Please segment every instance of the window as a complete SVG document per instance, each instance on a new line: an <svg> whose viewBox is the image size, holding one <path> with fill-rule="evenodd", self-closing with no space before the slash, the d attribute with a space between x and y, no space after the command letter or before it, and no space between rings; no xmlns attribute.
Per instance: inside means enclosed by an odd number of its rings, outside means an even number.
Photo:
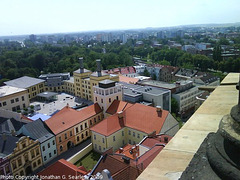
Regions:
<svg viewBox="0 0 240 180"><path fill-rule="evenodd" d="M55 145L55 141L53 139L52 144Z"/></svg>
<svg viewBox="0 0 240 180"><path fill-rule="evenodd" d="M134 140L133 143L134 144L136 144Z"/></svg>
<svg viewBox="0 0 240 180"><path fill-rule="evenodd" d="M97 101L97 97L95 97L96 102Z"/></svg>
<svg viewBox="0 0 240 180"><path fill-rule="evenodd" d="M85 123L85 128L87 128L87 123Z"/></svg>
<svg viewBox="0 0 240 180"><path fill-rule="evenodd" d="M25 154L24 158L26 163L27 161L28 163L28 154Z"/></svg>
<svg viewBox="0 0 240 180"><path fill-rule="evenodd" d="M77 141L81 140L80 139L78 135L77 137Z"/></svg>
<svg viewBox="0 0 240 180"><path fill-rule="evenodd" d="M24 142L22 145L23 150L26 146L26 144Z"/></svg>
<svg viewBox="0 0 240 180"><path fill-rule="evenodd" d="M34 150L31 150L31 157L34 158L35 157Z"/></svg>
<svg viewBox="0 0 240 180"><path fill-rule="evenodd" d="M133 137L135 137L135 132L133 132Z"/></svg>
<svg viewBox="0 0 240 180"><path fill-rule="evenodd" d="M16 167L16 162L14 161L13 160L12 165L13 169L17 168Z"/></svg>
<svg viewBox="0 0 240 180"><path fill-rule="evenodd" d="M67 139L67 133L65 133L65 139Z"/></svg>
<svg viewBox="0 0 240 180"><path fill-rule="evenodd" d="M129 140L129 144L131 144L131 140Z"/></svg>
<svg viewBox="0 0 240 180"><path fill-rule="evenodd" d="M20 157L18 160L18 166L21 166L22 165L22 161Z"/></svg>
<svg viewBox="0 0 240 180"><path fill-rule="evenodd" d="M122 136L124 136L124 131L122 131Z"/></svg>
<svg viewBox="0 0 240 180"><path fill-rule="evenodd" d="M109 103L111 103L111 98L109 98Z"/></svg>
<svg viewBox="0 0 240 180"><path fill-rule="evenodd" d="M113 136L113 141L115 141L115 136Z"/></svg>
<svg viewBox="0 0 240 180"><path fill-rule="evenodd" d="M5 168L6 174L10 173L10 171L9 166L5 166Z"/></svg>
<svg viewBox="0 0 240 180"><path fill-rule="evenodd" d="M100 116L98 116L98 120L100 121Z"/></svg>
<svg viewBox="0 0 240 180"><path fill-rule="evenodd" d="M77 126L76 129L76 133L80 132L79 131Z"/></svg>
<svg viewBox="0 0 240 180"><path fill-rule="evenodd" d="M85 135L86 133L86 136L88 136L88 132L86 131Z"/></svg>
<svg viewBox="0 0 240 180"><path fill-rule="evenodd" d="M61 142L62 141L60 136L59 138L59 142Z"/></svg>
<svg viewBox="0 0 240 180"><path fill-rule="evenodd" d="M54 154L56 154L56 150L54 150Z"/></svg>
<svg viewBox="0 0 240 180"><path fill-rule="evenodd" d="M80 129L83 130L83 126L81 124Z"/></svg>
<svg viewBox="0 0 240 180"><path fill-rule="evenodd" d="M8 104L5 102L3 102L3 106L6 106Z"/></svg>
<svg viewBox="0 0 240 180"><path fill-rule="evenodd" d="M94 140L96 140L96 135L94 135Z"/></svg>
<svg viewBox="0 0 240 180"><path fill-rule="evenodd" d="M60 152L63 151L63 146L60 146Z"/></svg>
<svg viewBox="0 0 240 180"><path fill-rule="evenodd" d="M97 144L95 144L95 149L97 149Z"/></svg>
<svg viewBox="0 0 240 180"><path fill-rule="evenodd" d="M12 98L11 103L14 103L14 99L13 100Z"/></svg>
<svg viewBox="0 0 240 180"><path fill-rule="evenodd" d="M101 151L101 146L99 146L99 151Z"/></svg>
<svg viewBox="0 0 240 180"><path fill-rule="evenodd" d="M72 131L70 131L70 136L72 136Z"/></svg>
<svg viewBox="0 0 240 180"><path fill-rule="evenodd" d="M102 137L102 142L105 143L104 137L103 139Z"/></svg>
<svg viewBox="0 0 240 180"><path fill-rule="evenodd" d="M0 107L2 107L2 103L0 101Z"/></svg>
<svg viewBox="0 0 240 180"><path fill-rule="evenodd" d="M118 96L116 96L116 99L119 100Z"/></svg>
<svg viewBox="0 0 240 180"><path fill-rule="evenodd" d="M94 122L96 123L96 118L94 118Z"/></svg>
<svg viewBox="0 0 240 180"><path fill-rule="evenodd" d="M92 120L90 120L90 125L92 125Z"/></svg>
<svg viewBox="0 0 240 180"><path fill-rule="evenodd" d="M40 165L41 164L41 160L39 158L38 160L38 165Z"/></svg>
<svg viewBox="0 0 240 180"><path fill-rule="evenodd" d="M52 156L50 152L49 154L49 158L53 157Z"/></svg>
<svg viewBox="0 0 240 180"><path fill-rule="evenodd" d="M26 106L24 102L23 104L23 108L27 107Z"/></svg>
<svg viewBox="0 0 240 180"><path fill-rule="evenodd" d="M129 129L128 134L131 135L131 131Z"/></svg>
<svg viewBox="0 0 240 180"><path fill-rule="evenodd" d="M36 156L39 155L39 149L36 149Z"/></svg>
<svg viewBox="0 0 240 180"><path fill-rule="evenodd" d="M45 146L44 147L43 145L42 150L45 151Z"/></svg>
<svg viewBox="0 0 240 180"><path fill-rule="evenodd" d="M50 143L48 143L48 148L50 148Z"/></svg>
<svg viewBox="0 0 240 180"><path fill-rule="evenodd" d="M138 132L137 137L138 138L140 138L140 134Z"/></svg>
<svg viewBox="0 0 240 180"><path fill-rule="evenodd" d="M123 146L125 143L125 141L123 139L122 142Z"/></svg>
<svg viewBox="0 0 240 180"><path fill-rule="evenodd" d="M19 98L16 98L15 101L18 102L19 102Z"/></svg>
<svg viewBox="0 0 240 180"><path fill-rule="evenodd" d="M83 133L81 136L82 140L84 137Z"/></svg>
<svg viewBox="0 0 240 180"><path fill-rule="evenodd" d="M103 99L101 99L101 103L103 103Z"/></svg>
<svg viewBox="0 0 240 180"><path fill-rule="evenodd" d="M34 162L33 165L34 169L36 166L36 162Z"/></svg>
<svg viewBox="0 0 240 180"><path fill-rule="evenodd" d="M44 155L44 161L48 160L47 159L46 155L45 157Z"/></svg>

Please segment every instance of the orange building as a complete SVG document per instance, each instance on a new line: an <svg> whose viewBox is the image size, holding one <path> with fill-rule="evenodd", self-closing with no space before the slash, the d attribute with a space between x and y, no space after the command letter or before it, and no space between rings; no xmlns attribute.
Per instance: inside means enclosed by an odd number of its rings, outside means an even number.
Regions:
<svg viewBox="0 0 240 180"><path fill-rule="evenodd" d="M102 120L103 117L102 110L98 104L97 103L83 109L79 111L77 111L73 109L68 106L65 107L49 119L45 121L47 125L55 135L56 137L56 143L57 147L58 155L66 151L73 146L80 143L81 142L91 136L90 135L89 128L93 126L95 124Z"/></svg>

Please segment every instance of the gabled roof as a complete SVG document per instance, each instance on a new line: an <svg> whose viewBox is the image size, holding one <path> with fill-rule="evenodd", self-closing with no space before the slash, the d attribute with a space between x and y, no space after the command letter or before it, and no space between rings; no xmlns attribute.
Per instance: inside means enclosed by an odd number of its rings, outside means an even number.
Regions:
<svg viewBox="0 0 240 180"><path fill-rule="evenodd" d="M83 109L79 111L77 111L67 106L62 109L51 117L51 118L45 121L44 121L54 134L56 135L68 129L85 120L101 112L102 110L98 104L99 103L96 103Z"/></svg>
<svg viewBox="0 0 240 180"><path fill-rule="evenodd" d="M18 137L7 134L3 135L1 135L0 138L0 154L4 154L7 155L11 154L16 146L16 141L17 143L20 138ZM6 139L4 141L4 135Z"/></svg>
<svg viewBox="0 0 240 180"><path fill-rule="evenodd" d="M29 136L33 139L35 140L38 139L40 143L44 142L44 141L53 137L54 136L50 131L48 127L43 123L41 119L38 119L38 120L31 122L27 124L22 127L23 128L28 131L28 134L24 134L24 130L20 130L19 133L21 133L25 135L31 134Z"/></svg>
<svg viewBox="0 0 240 180"><path fill-rule="evenodd" d="M141 170L134 167L129 164L122 162L124 161L117 158L115 158L111 155L105 155L104 159L103 157L102 159L95 169L92 174L94 175L98 173L98 172L102 172L104 169L108 169L108 170L111 174L112 178L115 180L134 180L140 175L142 171Z"/></svg>
<svg viewBox="0 0 240 180"><path fill-rule="evenodd" d="M69 176L74 176L79 177L87 174L88 172L84 170L81 167L81 169L67 161L63 159L61 159L59 160L42 171L38 173L38 175L45 176L49 176L49 179L51 179L51 176L61 177L65 176L68 179ZM83 179L85 178L81 178L79 180Z"/></svg>
<svg viewBox="0 0 240 180"><path fill-rule="evenodd" d="M119 82L124 82L128 83L135 84L140 80L136 78L133 78L120 75L119 78Z"/></svg>
<svg viewBox="0 0 240 180"><path fill-rule="evenodd" d="M0 117L0 133L11 133L13 131L18 131L22 126L26 124L26 123L19 121L18 121L13 118L4 118Z"/></svg>
<svg viewBox="0 0 240 180"><path fill-rule="evenodd" d="M107 110L106 113L110 114L112 115L116 113L124 110L133 105L134 104L129 103L124 101L114 100Z"/></svg>
<svg viewBox="0 0 240 180"><path fill-rule="evenodd" d="M4 82L4 84L15 87L22 88L27 88L43 82L46 81L41 79L25 76L24 76L13 80L12 80Z"/></svg>
<svg viewBox="0 0 240 180"><path fill-rule="evenodd" d="M160 133L160 132L165 121L169 113L169 112L165 110L161 110L161 112L157 112L155 107L146 106L138 103L137 103L123 111L123 118L121 119L118 118L118 114L114 114L114 115L108 117L93 127L92 126L91 130L106 136L108 136L113 133L119 130L123 127L129 127L148 134L154 131L156 131L156 133Z"/></svg>

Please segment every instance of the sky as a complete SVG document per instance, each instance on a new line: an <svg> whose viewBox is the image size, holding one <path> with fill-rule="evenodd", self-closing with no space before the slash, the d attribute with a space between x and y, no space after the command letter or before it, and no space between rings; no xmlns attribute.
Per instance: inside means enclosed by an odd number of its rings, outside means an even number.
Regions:
<svg viewBox="0 0 240 180"><path fill-rule="evenodd" d="M138 29L136 28L157 27L167 27L181 25L197 24L220 23L229 23L240 22L240 0L0 0L0 36L13 35L41 34L48 33L73 32L77 32L97 30Z"/></svg>

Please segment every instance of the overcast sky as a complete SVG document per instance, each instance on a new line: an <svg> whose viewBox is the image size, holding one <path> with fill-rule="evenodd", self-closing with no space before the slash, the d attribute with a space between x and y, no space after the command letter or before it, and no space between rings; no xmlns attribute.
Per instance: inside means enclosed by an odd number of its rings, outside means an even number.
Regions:
<svg viewBox="0 0 240 180"><path fill-rule="evenodd" d="M92 30L99 30L126 29L152 27L161 27L194 24L221 23L229 23L240 22L240 0L0 0L0 36L10 35L33 34L68 32L76 32Z"/></svg>

